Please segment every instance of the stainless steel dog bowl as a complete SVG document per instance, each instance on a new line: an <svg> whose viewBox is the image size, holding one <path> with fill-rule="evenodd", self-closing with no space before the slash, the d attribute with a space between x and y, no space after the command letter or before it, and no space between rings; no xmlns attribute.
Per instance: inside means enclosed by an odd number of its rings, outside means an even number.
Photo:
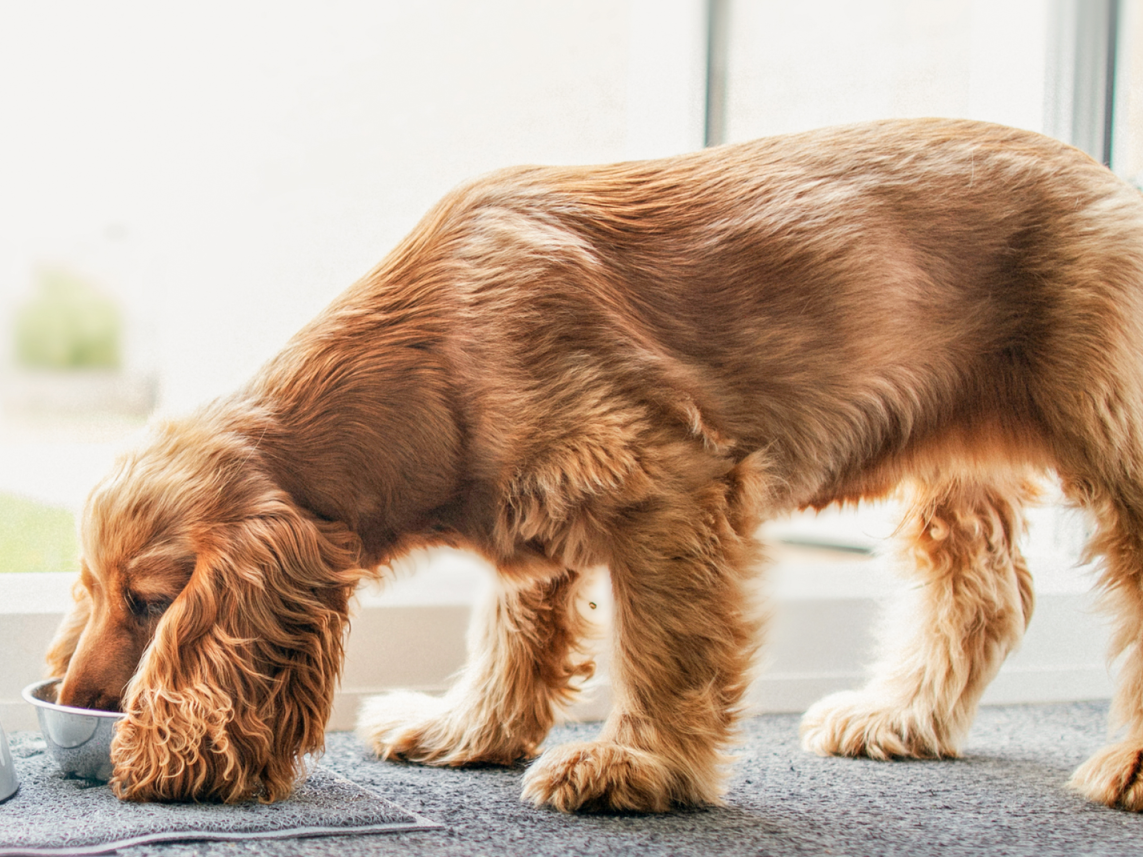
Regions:
<svg viewBox="0 0 1143 857"><path fill-rule="evenodd" d="M113 775L109 748L118 723L125 717L122 713L68 707L55 703L59 678L34 683L23 690L23 698L34 706L49 753L64 772L87 779L105 782Z"/></svg>

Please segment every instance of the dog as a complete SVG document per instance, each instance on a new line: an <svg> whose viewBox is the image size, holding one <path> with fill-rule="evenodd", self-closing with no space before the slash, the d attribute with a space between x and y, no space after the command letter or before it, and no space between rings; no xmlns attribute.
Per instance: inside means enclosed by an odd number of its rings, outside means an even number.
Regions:
<svg viewBox="0 0 1143 857"><path fill-rule="evenodd" d="M525 771L523 797L562 810L648 811L717 803L762 624L752 599L760 523L784 512L904 493L912 499L901 531L919 594L902 636L865 689L826 698L804 716L803 745L817 753L875 757L954 757L985 686L1020 640L1034 607L1031 575L1018 549L1023 508L1046 473L1098 522L1090 549L1103 557L1100 585L1116 623L1111 655L1122 659L1113 711L1127 732L1077 771L1073 785L1096 802L1143 809L1143 197L1085 154L1037 134L967 121L913 120L857 125L720 147L668 159L585 168L529 167L498 172L449 193L394 251L292 339L243 389L180 420L161 421L91 494L81 520L82 566L74 604L47 656L63 704L124 711L112 750L115 794L127 800L278 801L295 787L306 754L319 751L342 658L350 598L361 579L386 576L389 561L417 547L444 545L472 550L497 567L498 594L475 618L469 663L443 698L398 692L366 703L358 730L378 756L435 765L510 764L535 757L556 715L591 668L580 607L586 570L607 567L614 595L613 709L597 740L546 748Z"/></svg>

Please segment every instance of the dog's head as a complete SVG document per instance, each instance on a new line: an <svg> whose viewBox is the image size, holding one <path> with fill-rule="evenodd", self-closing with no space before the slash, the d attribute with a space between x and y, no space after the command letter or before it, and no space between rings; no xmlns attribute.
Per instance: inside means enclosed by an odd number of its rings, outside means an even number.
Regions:
<svg viewBox="0 0 1143 857"><path fill-rule="evenodd" d="M113 786L121 798L144 800L275 800L290 793L305 754L320 749L341 662L349 599L359 576L359 541L343 526L321 521L299 508L262 468L256 444L246 436L193 421L161 425L141 451L126 456L90 497L82 521L82 569L73 612L64 623L47 658L54 673L64 675L58 698L63 704L123 711L126 715L112 744Z"/></svg>

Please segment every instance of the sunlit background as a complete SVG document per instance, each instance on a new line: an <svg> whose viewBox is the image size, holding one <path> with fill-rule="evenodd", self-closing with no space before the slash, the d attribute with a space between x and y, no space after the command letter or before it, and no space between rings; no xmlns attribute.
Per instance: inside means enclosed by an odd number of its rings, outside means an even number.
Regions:
<svg viewBox="0 0 1143 857"><path fill-rule="evenodd" d="M1042 131L1080 145L1130 180L1143 178L1143 0L824 0L809 5L776 0L441 0L350 2L0 2L0 571L63 570L75 565L74 516L89 489L154 410L179 413L237 386L336 294L375 264L450 186L481 172L516 163L590 163L680 153L705 145L864 119L932 114L986 119ZM858 541L874 527L834 519L825 535Z"/></svg>

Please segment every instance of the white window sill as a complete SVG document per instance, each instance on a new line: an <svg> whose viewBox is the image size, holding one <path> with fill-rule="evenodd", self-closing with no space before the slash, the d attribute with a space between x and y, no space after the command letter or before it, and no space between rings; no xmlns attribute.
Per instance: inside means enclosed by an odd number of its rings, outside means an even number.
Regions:
<svg viewBox="0 0 1143 857"><path fill-rule="evenodd" d="M873 626L887 596L900 587L884 559L801 549L781 549L769 581L773 610L759 673L748 699L753 711L801 711L826 692L860 685L873 648ZM383 590L368 586L359 594L342 683L329 726L336 729L350 729L361 698L396 687L441 692L464 661L466 630L471 609L489 579L478 560L455 552L444 551L416 558ZM986 704L1101 698L1111 695L1111 683L1104 659L1107 635L1082 578L1073 570L1051 567L1050 559L1031 557L1038 588L1037 610L1022 649L1010 658L985 695ZM71 574L0 574L0 658L6 666L0 678L0 721L7 730L36 729L34 711L20 699L21 688L42 676L44 651L70 600ZM605 717L609 695L605 657L596 675L569 714L579 720ZM607 589L603 581L592 598L600 608L589 615L606 620Z"/></svg>

